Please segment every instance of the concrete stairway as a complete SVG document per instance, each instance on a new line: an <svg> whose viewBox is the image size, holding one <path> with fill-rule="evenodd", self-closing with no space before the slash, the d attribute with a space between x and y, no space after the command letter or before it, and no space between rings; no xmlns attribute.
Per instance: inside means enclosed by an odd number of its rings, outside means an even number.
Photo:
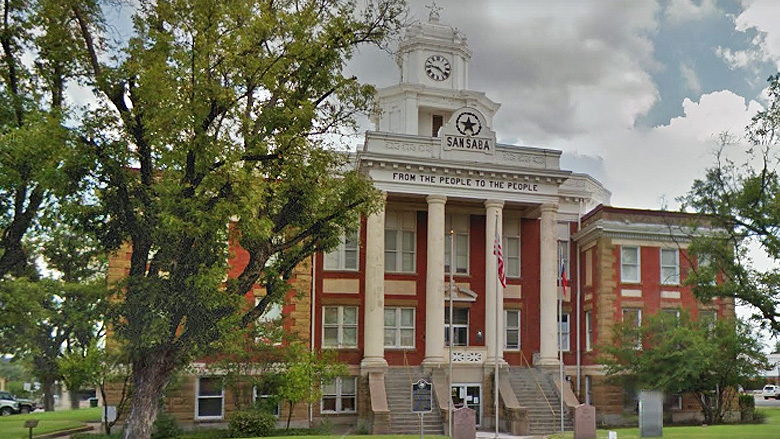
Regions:
<svg viewBox="0 0 780 439"><path fill-rule="evenodd" d="M550 376L535 368L512 367L508 372L510 383L520 405L528 409L529 425L529 435L541 435L554 433L560 431L560 403L559 394ZM573 426L572 420L564 405L564 429L572 432Z"/></svg>
<svg viewBox="0 0 780 439"><path fill-rule="evenodd" d="M390 416L391 434L419 434L419 419L417 414L411 412L411 382L415 382L421 378L431 383L431 377L423 374L421 367L389 367L385 377L385 384ZM426 413L424 417L424 435L444 435L443 419L441 415L436 397L434 392L432 413Z"/></svg>

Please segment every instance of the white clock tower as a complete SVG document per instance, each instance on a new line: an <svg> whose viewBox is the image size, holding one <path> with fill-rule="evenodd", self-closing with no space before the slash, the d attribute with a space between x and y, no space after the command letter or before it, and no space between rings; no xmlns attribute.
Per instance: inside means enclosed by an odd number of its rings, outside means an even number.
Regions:
<svg viewBox="0 0 780 439"><path fill-rule="evenodd" d="M488 127L492 128L492 119L500 104L492 101L482 93L468 90L469 65L471 54L466 37L454 27L440 24L438 8L432 8L427 22L411 26L400 45L396 59L401 74L399 84L378 91L378 113L373 119L376 131L381 131L438 138L440 128L446 125L455 110L465 107L474 108L484 114Z"/></svg>

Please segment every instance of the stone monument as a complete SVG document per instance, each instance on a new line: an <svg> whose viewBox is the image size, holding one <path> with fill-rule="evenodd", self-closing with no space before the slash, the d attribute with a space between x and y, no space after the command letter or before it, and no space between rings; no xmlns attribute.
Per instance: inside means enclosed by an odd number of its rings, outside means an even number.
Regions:
<svg viewBox="0 0 780 439"><path fill-rule="evenodd" d="M596 439L596 430L595 407L587 404L580 404L574 408L574 439Z"/></svg>
<svg viewBox="0 0 780 439"><path fill-rule="evenodd" d="M476 439L476 411L467 407L463 407L453 410L453 426L454 434L452 435L452 439Z"/></svg>
<svg viewBox="0 0 780 439"><path fill-rule="evenodd" d="M663 415L663 397L660 391L646 390L641 390L639 394L639 437L662 437Z"/></svg>

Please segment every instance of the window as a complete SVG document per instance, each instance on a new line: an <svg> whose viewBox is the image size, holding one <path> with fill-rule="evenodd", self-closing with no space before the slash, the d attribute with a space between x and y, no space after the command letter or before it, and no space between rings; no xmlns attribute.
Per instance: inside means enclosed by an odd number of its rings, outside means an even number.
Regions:
<svg viewBox="0 0 780 439"><path fill-rule="evenodd" d="M449 234L450 229L454 231L455 251L455 260L456 274L467 274L469 271L469 228L470 216L463 214L451 214L445 216L445 254L444 259L445 269L445 273L450 273L451 253L451 240Z"/></svg>
<svg viewBox="0 0 780 439"><path fill-rule="evenodd" d="M718 315L717 310L699 310L699 321L705 324L710 330L714 329L715 325L717 321L717 317Z"/></svg>
<svg viewBox="0 0 780 439"><path fill-rule="evenodd" d="M278 303L273 303L266 306L265 312L261 316L256 319L256 334L255 341L259 343L271 344L275 346L281 346L282 342L282 335L278 330L280 326L278 323L282 317L282 305ZM257 306L262 299L261 297L255 297L255 306Z"/></svg>
<svg viewBox="0 0 780 439"><path fill-rule="evenodd" d="M593 286L593 251L594 250L590 249L585 252L585 265L584 286Z"/></svg>
<svg viewBox="0 0 780 439"><path fill-rule="evenodd" d="M585 351L591 351L592 349L593 332L592 311L585 311L585 331L586 335L585 340Z"/></svg>
<svg viewBox="0 0 780 439"><path fill-rule="evenodd" d="M585 391L585 404L591 405L593 404L592 393L592 376L585 375L584 379Z"/></svg>
<svg viewBox="0 0 780 439"><path fill-rule="evenodd" d="M682 396L679 394L669 394L664 396L663 407L663 411L676 410L682 410Z"/></svg>
<svg viewBox="0 0 780 439"><path fill-rule="evenodd" d="M358 307L345 306L329 306L323 308L323 347L348 348L357 346Z"/></svg>
<svg viewBox="0 0 780 439"><path fill-rule="evenodd" d="M570 315L567 313L565 313L560 316L558 333L559 337L559 346L562 351L568 352L570 349Z"/></svg>
<svg viewBox="0 0 780 439"><path fill-rule="evenodd" d="M520 310L505 310L505 349L510 350L518 350L520 347Z"/></svg>
<svg viewBox="0 0 780 439"><path fill-rule="evenodd" d="M640 254L639 247L621 247L621 281L627 283L640 283Z"/></svg>
<svg viewBox="0 0 780 439"><path fill-rule="evenodd" d="M321 408L321 413L352 413L356 412L356 377L339 377L328 383L323 385L322 391Z"/></svg>
<svg viewBox="0 0 780 439"><path fill-rule="evenodd" d="M680 313L679 309L663 309L662 314L663 324L665 328L670 328L679 326Z"/></svg>
<svg viewBox="0 0 780 439"><path fill-rule="evenodd" d="M623 322L632 325L636 329L635 336L636 340L634 341L637 349L641 349L641 337L639 331L641 328L642 314L642 310L638 308L622 308L622 318Z"/></svg>
<svg viewBox="0 0 780 439"><path fill-rule="evenodd" d="M516 278L520 277L520 253L521 249L520 226L520 222L517 218L513 220L505 220L503 226L503 246L502 250L504 257L506 273L507 277L511 277Z"/></svg>
<svg viewBox="0 0 780 439"><path fill-rule="evenodd" d="M432 137L438 137L439 130L443 125L443 116L441 115L432 115Z"/></svg>
<svg viewBox="0 0 780 439"><path fill-rule="evenodd" d="M270 413L277 417L280 417L280 408L281 402L278 396L278 392L269 385L255 385L253 388L253 397L255 405L257 408L265 412Z"/></svg>
<svg viewBox="0 0 780 439"><path fill-rule="evenodd" d="M411 211L402 212L396 211L386 211L385 236L385 270L388 272L398 272L413 273L416 269L415 263L416 259L416 213Z"/></svg>
<svg viewBox="0 0 780 439"><path fill-rule="evenodd" d="M384 346L392 348L414 348L415 344L415 308L384 308Z"/></svg>
<svg viewBox="0 0 780 439"><path fill-rule="evenodd" d="M196 395L196 408L195 419L223 419L223 390L221 377L198 377L196 382L197 388Z"/></svg>
<svg viewBox="0 0 780 439"><path fill-rule="evenodd" d="M342 237L340 244L330 252L325 255L324 260L324 270L358 270L359 266L359 231L355 231Z"/></svg>
<svg viewBox="0 0 780 439"><path fill-rule="evenodd" d="M676 249L661 249L661 283L669 285L677 285L680 283L679 264L679 251Z"/></svg>
<svg viewBox="0 0 780 439"><path fill-rule="evenodd" d="M469 308L453 308L453 327L454 341L453 346L468 346L469 315ZM445 346L449 346L449 307L445 307Z"/></svg>

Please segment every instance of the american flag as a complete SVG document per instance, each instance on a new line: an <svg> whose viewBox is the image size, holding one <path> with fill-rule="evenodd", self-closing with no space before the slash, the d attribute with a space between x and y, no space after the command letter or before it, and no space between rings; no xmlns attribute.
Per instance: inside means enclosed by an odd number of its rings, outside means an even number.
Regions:
<svg viewBox="0 0 780 439"><path fill-rule="evenodd" d="M493 254L496 255L497 261L497 270L498 278L501 284L505 289L506 285L506 275L502 250L501 243L501 239L497 230L494 242L494 247Z"/></svg>

